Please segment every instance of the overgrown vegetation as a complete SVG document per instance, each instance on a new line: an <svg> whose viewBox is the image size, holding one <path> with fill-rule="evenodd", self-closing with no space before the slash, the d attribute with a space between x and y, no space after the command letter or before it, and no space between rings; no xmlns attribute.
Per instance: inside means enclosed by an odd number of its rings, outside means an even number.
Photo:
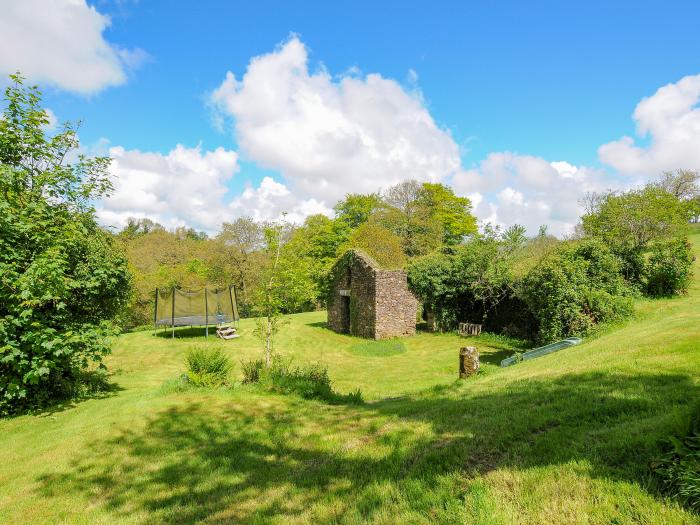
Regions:
<svg viewBox="0 0 700 525"><path fill-rule="evenodd" d="M358 404L363 402L361 391L357 389L345 395L337 393L332 386L327 367L320 364L312 364L300 366L293 366L290 360L275 354L269 367L266 367L263 360L253 359L242 363L242 367L244 375L243 382L249 384L257 384L267 391L284 394L297 395L305 399L315 399L333 403L343 403Z"/></svg>
<svg viewBox="0 0 700 525"><path fill-rule="evenodd" d="M221 349L210 349L199 347L190 349L186 356L187 372L187 379L189 383L195 386L210 387L219 387L228 385L233 367L229 359Z"/></svg>
<svg viewBox="0 0 700 525"><path fill-rule="evenodd" d="M671 296L685 293L690 283L693 257L687 237L690 204L687 196L692 189L697 194L697 176L690 177L688 171L665 175L662 181L623 193L610 193L589 196L579 235L571 240L559 241L546 235L546 230L533 238L525 238L524 229L516 225L502 232L487 227L483 235L473 237L460 244L412 261L408 268L410 285L439 329L452 330L461 321L481 323L490 331L548 342L565 337L587 335L602 324L613 323L632 315L632 298L640 293L652 297ZM666 187L684 187L680 195L670 193Z"/></svg>
<svg viewBox="0 0 700 525"><path fill-rule="evenodd" d="M99 367L110 349L109 338L117 333L115 319L126 305L130 288L130 278L125 257L115 246L111 237L98 229L92 202L110 192L111 185L108 174L109 158L76 155L79 145L76 125L67 123L54 136L47 135L48 115L40 106L40 93L36 87L25 87L21 76L13 75L11 84L5 91L5 108L0 120L0 415L42 406L70 397L90 386L80 387L89 367Z"/></svg>
<svg viewBox="0 0 700 525"><path fill-rule="evenodd" d="M663 441L664 455L652 463L652 468L660 481L665 492L696 512L700 512L700 410L696 410L692 417L687 430L684 434L669 437Z"/></svg>

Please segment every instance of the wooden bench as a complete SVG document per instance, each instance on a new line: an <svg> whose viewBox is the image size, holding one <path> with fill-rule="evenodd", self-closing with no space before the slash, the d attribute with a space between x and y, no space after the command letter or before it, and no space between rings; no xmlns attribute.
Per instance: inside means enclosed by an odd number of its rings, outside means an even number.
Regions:
<svg viewBox="0 0 700 525"><path fill-rule="evenodd" d="M468 337L466 336L477 336L481 334L482 328L482 324L464 323L459 323L458 332L460 336Z"/></svg>

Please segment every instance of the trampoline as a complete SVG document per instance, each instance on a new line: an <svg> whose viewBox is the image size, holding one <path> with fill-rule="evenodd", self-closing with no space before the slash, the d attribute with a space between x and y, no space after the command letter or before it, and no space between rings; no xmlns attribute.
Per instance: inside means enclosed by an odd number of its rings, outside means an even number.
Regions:
<svg viewBox="0 0 700 525"><path fill-rule="evenodd" d="M213 289L205 288L201 290L182 290L175 288L155 290L154 322L156 331L159 327L170 327L174 338L175 327L190 326L205 326L205 335L208 336L208 327L234 323L238 323L239 317L237 306L235 286L230 286L223 288Z"/></svg>

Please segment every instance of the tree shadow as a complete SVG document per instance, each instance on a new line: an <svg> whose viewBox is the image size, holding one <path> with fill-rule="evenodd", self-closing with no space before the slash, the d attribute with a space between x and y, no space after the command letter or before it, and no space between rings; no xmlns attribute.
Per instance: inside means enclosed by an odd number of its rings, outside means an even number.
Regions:
<svg viewBox="0 0 700 525"><path fill-rule="evenodd" d="M315 328L321 328L328 329L330 330L326 321L319 321L315 322L312 322L306 323L306 327L307 326Z"/></svg>
<svg viewBox="0 0 700 525"><path fill-rule="evenodd" d="M161 338L169 339L173 338L173 332L175 339L205 339L207 336L207 329L203 326L194 326L190 327L176 327L174 331L170 328L163 330L158 330L155 335ZM217 327L211 324L208 329L208 337L216 339L216 333Z"/></svg>
<svg viewBox="0 0 700 525"><path fill-rule="evenodd" d="M77 493L125 519L147 513L150 520L164 523L191 522L207 518L217 521L252 522L301 517L310 521L334 521L349 513L364 522L391 506L428 518L449 502L462 505L465 487L444 488L444 477L454 474L470 477L501 468L520 470L581 460L591 465L590 476L646 485L648 464L657 452L657 440L670 432L677 412L688 410L699 389L690 376L666 374L637 375L589 373L571 374L548 380L523 380L503 389L478 393L469 382L433 388L422 394L353 407L332 407L318 403L292 400L282 403L227 404L213 410L209 404L193 402L174 407L149 419L142 428L123 428L117 437L98 439L77 454L69 469L38 478L40 494L49 496ZM313 514L321 508L342 514L322 518Z"/></svg>
<svg viewBox="0 0 700 525"><path fill-rule="evenodd" d="M40 417L49 417L53 415L76 407L82 402L93 399L103 399L115 396L125 389L110 379L115 373L105 373L94 370L82 372L81 379L76 391L73 396L56 400L50 404L15 415L10 417L15 417L20 415L31 414Z"/></svg>
<svg viewBox="0 0 700 525"><path fill-rule="evenodd" d="M480 362L495 365L500 366L501 361L513 355L514 352L511 350L500 350L493 352L488 352L480 353L479 358Z"/></svg>

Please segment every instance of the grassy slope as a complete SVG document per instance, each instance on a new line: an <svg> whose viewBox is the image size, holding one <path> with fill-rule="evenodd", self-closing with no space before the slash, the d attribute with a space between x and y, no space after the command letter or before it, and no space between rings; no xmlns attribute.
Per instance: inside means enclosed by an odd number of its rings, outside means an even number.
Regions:
<svg viewBox="0 0 700 525"><path fill-rule="evenodd" d="M287 397L260 394L242 386L231 391L165 392L161 384L181 371L184 352L199 339L168 340L141 333L121 337L110 363L120 390L110 397L90 400L58 412L0 421L0 522L114 523L211 521L301 523L313 522L637 523L700 523L700 518L655 495L647 485L647 465L654 456L658 439L680 425L698 397L700 385L700 263L696 260L696 279L688 297L640 303L636 321L569 350L505 369L491 365L510 352L478 342L487 363L483 376L463 382L455 381L457 348L465 342L453 336L425 334L406 340L407 352L387 357L363 356L350 348L358 341L322 329L323 314L294 315L279 340L279 349L299 361L326 362L340 391L360 387L370 402L363 406L334 406ZM246 323L240 340L219 344L235 357L260 353ZM692 237L700 255L700 229Z"/></svg>

